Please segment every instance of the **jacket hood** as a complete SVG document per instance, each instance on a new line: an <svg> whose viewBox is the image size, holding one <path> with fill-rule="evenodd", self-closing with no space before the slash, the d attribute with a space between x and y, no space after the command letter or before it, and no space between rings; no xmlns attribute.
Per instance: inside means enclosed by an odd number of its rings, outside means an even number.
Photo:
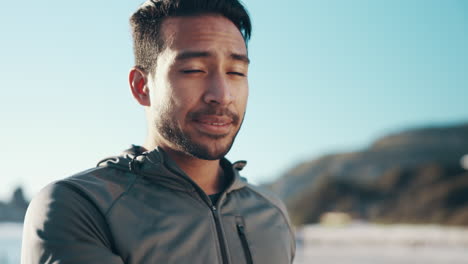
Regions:
<svg viewBox="0 0 468 264"><path fill-rule="evenodd" d="M153 150L149 151L140 146L132 145L129 149L125 150L121 155L109 157L102 160L96 165L99 167L111 167L128 172L143 176L156 183L178 191L196 192L200 188L167 154L162 148L158 147ZM220 163L224 170L231 170L233 173L226 173L232 175L225 192L228 193L234 190L241 189L247 185L247 180L239 175L239 171L246 165L246 161L240 161L232 163L225 158L221 158Z"/></svg>

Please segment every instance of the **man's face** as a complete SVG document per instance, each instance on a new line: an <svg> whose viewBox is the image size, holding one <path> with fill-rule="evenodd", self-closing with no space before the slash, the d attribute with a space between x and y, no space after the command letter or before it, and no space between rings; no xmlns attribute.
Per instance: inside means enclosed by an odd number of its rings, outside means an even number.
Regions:
<svg viewBox="0 0 468 264"><path fill-rule="evenodd" d="M154 76L150 76L148 82L150 90L150 115L156 129L159 145L200 159L215 160L224 156L229 150L242 123L246 108L248 93L248 82L247 78L248 66L247 51L243 37L235 25L225 17L214 15L205 15L201 16L167 18L162 25L162 29L167 45L165 50L159 55Z"/></svg>

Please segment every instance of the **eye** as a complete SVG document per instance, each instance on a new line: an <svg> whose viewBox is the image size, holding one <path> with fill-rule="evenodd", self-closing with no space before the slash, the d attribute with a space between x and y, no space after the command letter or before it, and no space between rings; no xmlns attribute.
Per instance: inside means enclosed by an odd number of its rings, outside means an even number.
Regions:
<svg viewBox="0 0 468 264"><path fill-rule="evenodd" d="M182 70L181 72L185 74L198 73L203 73L203 71L201 70L195 69L191 69L189 70Z"/></svg>
<svg viewBox="0 0 468 264"><path fill-rule="evenodd" d="M243 73L239 72L227 72L227 74L241 76L241 77L245 77L247 76Z"/></svg>

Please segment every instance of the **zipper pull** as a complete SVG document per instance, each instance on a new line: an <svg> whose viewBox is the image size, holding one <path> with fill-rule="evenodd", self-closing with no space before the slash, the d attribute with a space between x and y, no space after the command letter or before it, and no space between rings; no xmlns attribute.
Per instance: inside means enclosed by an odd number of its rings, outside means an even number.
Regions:
<svg viewBox="0 0 468 264"><path fill-rule="evenodd" d="M244 224L240 221L236 223L236 224L239 235L244 252L247 264L253 264L253 260L249 245L246 237Z"/></svg>
<svg viewBox="0 0 468 264"><path fill-rule="evenodd" d="M244 226L242 224L238 223L237 222L237 227L239 232L242 234L244 234Z"/></svg>

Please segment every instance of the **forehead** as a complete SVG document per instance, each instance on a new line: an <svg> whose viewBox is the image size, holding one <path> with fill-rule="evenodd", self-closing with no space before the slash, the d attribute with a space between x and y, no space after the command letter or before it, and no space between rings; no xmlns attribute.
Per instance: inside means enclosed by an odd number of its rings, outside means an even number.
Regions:
<svg viewBox="0 0 468 264"><path fill-rule="evenodd" d="M243 54L247 53L245 42L238 28L228 19L220 15L214 15L208 14L206 15L171 17L165 19L161 27L166 41L166 48L174 50L208 50L212 49L221 50Z"/></svg>

